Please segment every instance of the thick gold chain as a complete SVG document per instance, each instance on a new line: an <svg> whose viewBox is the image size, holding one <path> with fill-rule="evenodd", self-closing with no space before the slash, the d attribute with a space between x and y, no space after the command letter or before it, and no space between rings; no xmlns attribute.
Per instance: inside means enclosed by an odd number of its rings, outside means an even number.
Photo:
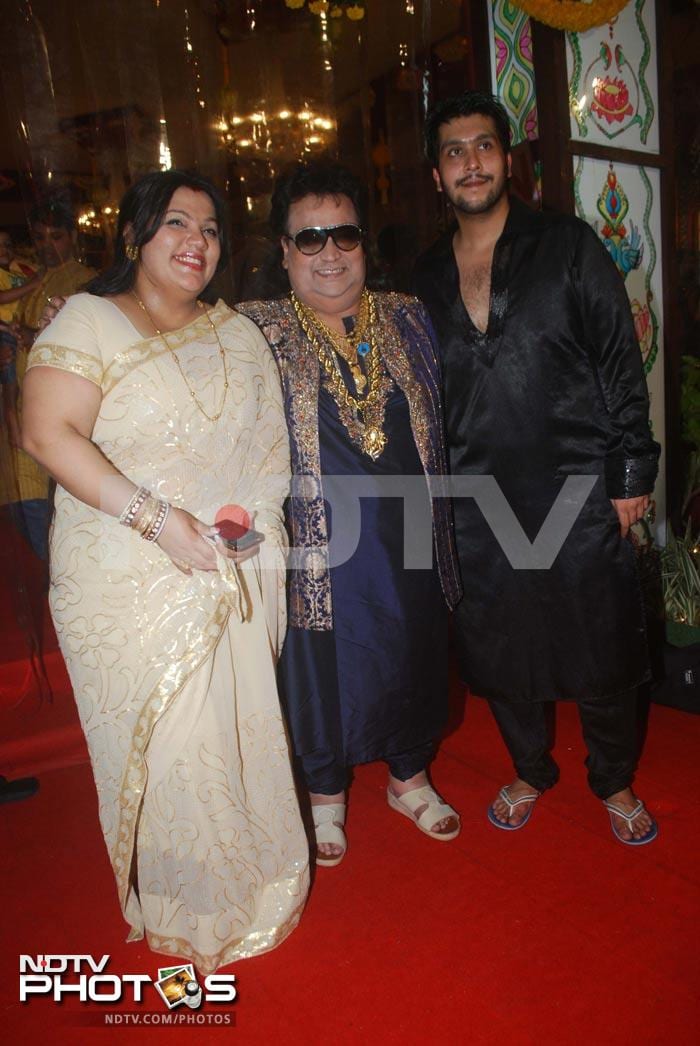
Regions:
<svg viewBox="0 0 700 1046"><path fill-rule="evenodd" d="M373 296L365 290L368 311L367 340L370 346L367 356L369 389L366 396L361 400L350 393L327 346L318 338L317 331L323 332L325 326L311 309L299 300L293 291L289 295L302 330L313 347L328 378L330 391L338 403L361 415L364 431L361 444L364 452L374 459L380 455L386 444L386 436L382 429L384 416L370 419L382 391L382 368L380 352L376 342L376 310Z"/></svg>
<svg viewBox="0 0 700 1046"><path fill-rule="evenodd" d="M342 334L331 327L318 316L313 314L316 325L320 327L324 335L332 341L334 348L341 344L343 348L340 355L346 360L345 353L357 353L357 344L362 341L366 341L369 328L369 291L363 291L360 300L360 305L353 329L350 334Z"/></svg>
<svg viewBox="0 0 700 1046"><path fill-rule="evenodd" d="M139 297L133 289L132 294L152 325L156 333L162 340L172 356L179 370L186 387L193 401L203 415L211 422L215 422L219 420L222 414L229 386L225 352L215 325L212 320L209 311L203 303L198 303L200 308L206 315L217 342L224 372L224 388L219 411L214 416L207 413L187 379L176 352L169 343L165 335L157 326L150 312L143 301Z"/></svg>
<svg viewBox="0 0 700 1046"><path fill-rule="evenodd" d="M333 393L347 406L356 411L363 412L377 400L380 390L381 362L380 354L374 337L375 317L374 303L369 294L369 326L368 339L371 351L367 354L369 389L365 398L359 399L351 394L336 366L333 357L325 344L319 340L315 328L323 329L318 318L310 308L298 300L295 294L291 291L291 300L302 329L315 351L328 377Z"/></svg>
<svg viewBox="0 0 700 1046"><path fill-rule="evenodd" d="M328 326L320 317L314 314L313 320L326 338L332 345L335 351L348 364L357 392L363 394L367 384L367 379L360 366L358 356L358 345L364 342L368 342L370 325L368 292L364 291L361 298L355 325L350 334L342 334Z"/></svg>

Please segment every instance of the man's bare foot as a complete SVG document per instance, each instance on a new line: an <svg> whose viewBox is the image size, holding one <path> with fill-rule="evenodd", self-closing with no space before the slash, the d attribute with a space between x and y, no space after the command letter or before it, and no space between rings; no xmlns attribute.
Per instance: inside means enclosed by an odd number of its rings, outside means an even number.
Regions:
<svg viewBox="0 0 700 1046"><path fill-rule="evenodd" d="M616 815L613 811L609 811L616 830L621 839L630 841L643 838L650 830L654 821L644 807L633 821L631 831L627 821ZM613 804L627 814L632 814L640 802L629 787L608 797L605 801Z"/></svg>
<svg viewBox="0 0 700 1046"><path fill-rule="evenodd" d="M509 805L499 793L491 808L496 819L503 824L507 824L513 827L519 827L527 816L535 800L520 803L511 813ZM521 779L517 778L505 788L513 803L525 795L539 795L537 789Z"/></svg>
<svg viewBox="0 0 700 1046"><path fill-rule="evenodd" d="M430 785L426 772L422 771L406 781L401 781L389 774L389 788L392 794L398 798L408 792L425 787ZM459 819L455 816L448 816L437 821L430 828L430 832L440 835L447 834L456 831L459 827ZM427 808L427 803L412 811L416 821Z"/></svg>
<svg viewBox="0 0 700 1046"><path fill-rule="evenodd" d="M313 793L309 793L310 800L312 807L317 806L335 804L345 804L346 800L345 793L341 792L332 795L328 795ZM333 858L340 857L345 852L345 848L339 844L331 843L317 843L317 851L319 856L326 858Z"/></svg>

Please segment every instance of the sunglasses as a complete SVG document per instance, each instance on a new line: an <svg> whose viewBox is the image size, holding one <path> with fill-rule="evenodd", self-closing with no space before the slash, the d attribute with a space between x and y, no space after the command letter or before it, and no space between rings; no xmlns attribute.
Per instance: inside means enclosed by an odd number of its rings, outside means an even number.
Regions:
<svg viewBox="0 0 700 1046"><path fill-rule="evenodd" d="M286 236L286 240L291 240L302 254L311 256L320 253L325 247L330 236L338 249L347 252L354 250L362 241L364 233L363 229L355 224L342 224L337 226L323 227L309 227L301 229L293 236Z"/></svg>

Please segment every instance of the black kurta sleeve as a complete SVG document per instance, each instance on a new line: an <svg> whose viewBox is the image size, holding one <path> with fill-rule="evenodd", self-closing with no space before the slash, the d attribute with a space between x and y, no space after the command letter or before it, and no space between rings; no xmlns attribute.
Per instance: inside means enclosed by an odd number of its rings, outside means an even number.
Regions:
<svg viewBox="0 0 700 1046"><path fill-rule="evenodd" d="M623 281L607 251L591 228L582 222L573 264L573 278L577 292L587 344L610 419L610 430L605 465L606 490L610 498L631 498L652 492L657 474L660 445L653 440L649 424L649 402L642 362L629 302Z"/></svg>

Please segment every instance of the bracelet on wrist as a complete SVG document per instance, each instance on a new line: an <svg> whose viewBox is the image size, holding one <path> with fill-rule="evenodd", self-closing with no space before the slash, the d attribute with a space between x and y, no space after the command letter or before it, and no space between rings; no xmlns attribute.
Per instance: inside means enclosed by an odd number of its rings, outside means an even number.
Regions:
<svg viewBox="0 0 700 1046"><path fill-rule="evenodd" d="M150 492L146 487L139 486L126 505L119 517L119 523L130 528L133 528L135 520L141 511L145 502L150 496Z"/></svg>
<svg viewBox="0 0 700 1046"><path fill-rule="evenodd" d="M141 511L134 521L133 528L136 529L140 536L143 537L148 533L155 519L159 504L159 501L150 494L145 502Z"/></svg>
<svg viewBox="0 0 700 1046"><path fill-rule="evenodd" d="M156 542L162 532L168 517L170 509L170 504L162 500L157 502L157 506L154 518L148 531L142 535L146 541L152 542Z"/></svg>
<svg viewBox="0 0 700 1046"><path fill-rule="evenodd" d="M142 538L150 543L155 542L162 532L170 511L170 506L168 502L155 498L146 487L139 487L127 504L119 518L121 524L137 531Z"/></svg>

